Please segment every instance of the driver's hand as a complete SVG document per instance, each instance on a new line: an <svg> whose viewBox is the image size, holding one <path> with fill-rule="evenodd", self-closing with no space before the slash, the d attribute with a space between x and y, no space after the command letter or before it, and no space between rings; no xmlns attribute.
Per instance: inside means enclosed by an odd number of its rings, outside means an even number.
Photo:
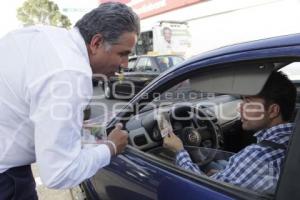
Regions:
<svg viewBox="0 0 300 200"><path fill-rule="evenodd" d="M210 169L206 174L207 176L211 176L214 175L214 174L219 172L219 170L215 169Z"/></svg>
<svg viewBox="0 0 300 200"><path fill-rule="evenodd" d="M184 149L182 142L173 132L171 132L166 136L164 137L163 142L163 146L168 149L174 152L177 152L183 149Z"/></svg>

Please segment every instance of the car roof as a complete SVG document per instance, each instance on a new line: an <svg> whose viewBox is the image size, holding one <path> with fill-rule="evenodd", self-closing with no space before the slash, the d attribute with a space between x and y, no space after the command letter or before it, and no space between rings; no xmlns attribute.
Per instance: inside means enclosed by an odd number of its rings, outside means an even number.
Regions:
<svg viewBox="0 0 300 200"><path fill-rule="evenodd" d="M188 59L171 69L166 70L163 74L172 73L182 73L187 70L188 72L192 68L196 68L209 67L215 65L219 63L224 64L224 63L242 61L251 59L254 55L257 59L262 58L286 56L300 57L300 33L296 33L298 34L293 34L263 39L241 43L227 46L223 47L194 56ZM205 61L207 65L199 65L199 63ZM277 49L279 50L274 53L273 51L268 51L271 49ZM295 47L299 45L299 48L292 48L294 49L288 47Z"/></svg>
<svg viewBox="0 0 300 200"><path fill-rule="evenodd" d="M138 55L132 56L128 59L136 59L140 57L156 57L169 56L173 56L183 58L182 56L173 54L162 54L158 55Z"/></svg>
<svg viewBox="0 0 300 200"><path fill-rule="evenodd" d="M191 59L191 61L195 60L211 58L211 57L215 57L223 55L242 52L258 50L271 48L300 45L300 33L295 33L297 34L293 34L287 35L274 37L263 39L252 41L236 44L222 47L205 53L200 54Z"/></svg>

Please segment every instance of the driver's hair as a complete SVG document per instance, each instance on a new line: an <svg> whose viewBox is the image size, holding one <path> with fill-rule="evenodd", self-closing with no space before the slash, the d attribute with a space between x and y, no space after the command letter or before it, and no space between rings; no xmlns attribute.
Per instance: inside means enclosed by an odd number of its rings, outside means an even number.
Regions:
<svg viewBox="0 0 300 200"><path fill-rule="evenodd" d="M282 119L287 122L291 120L294 112L295 106L296 97L297 93L296 88L293 83L289 80L287 76L281 72L274 71L276 72L272 72L264 86L262 90L258 95L260 97L264 99L267 107L271 104L275 103L275 104L279 105Z"/></svg>

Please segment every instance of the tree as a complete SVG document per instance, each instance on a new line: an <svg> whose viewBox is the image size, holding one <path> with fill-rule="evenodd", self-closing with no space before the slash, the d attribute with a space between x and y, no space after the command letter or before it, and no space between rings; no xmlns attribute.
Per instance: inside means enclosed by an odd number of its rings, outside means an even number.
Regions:
<svg viewBox="0 0 300 200"><path fill-rule="evenodd" d="M67 16L64 15L60 13L59 8L57 4L49 0L26 0L21 7L17 9L17 18L22 22L24 26L27 26L36 24L40 24L58 26L68 28L70 28L71 24L71 23Z"/></svg>

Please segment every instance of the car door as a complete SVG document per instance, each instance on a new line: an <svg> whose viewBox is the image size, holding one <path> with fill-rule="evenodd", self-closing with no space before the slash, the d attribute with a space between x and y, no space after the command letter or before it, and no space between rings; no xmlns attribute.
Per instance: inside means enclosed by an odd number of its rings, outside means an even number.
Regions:
<svg viewBox="0 0 300 200"><path fill-rule="evenodd" d="M166 164L159 162L155 162L155 159L142 154L129 146L124 153L116 158L113 158L110 166L96 174L93 178L89 180L95 190L94 191L97 196L102 199L125 200L123 199L138 200L152 200L156 199L165 200L169 199L176 200L188 199L189 200L204 199L213 199L218 200L235 199L234 196L231 197L211 189L211 188L199 186L199 182L187 173L178 175L176 175L179 170L173 169ZM204 185L209 183L209 179L200 183Z"/></svg>
<svg viewBox="0 0 300 200"><path fill-rule="evenodd" d="M139 150L138 146L143 144L144 138L138 136L133 139L136 144L128 147L122 155L112 159L111 164L103 170L100 170L90 181L97 195L103 199L113 199L115 200L127 198L126 199L140 200L147 199L170 199L174 200L187 199L250 199L273 199L274 196L266 196L260 193L240 188L229 184L217 182L208 177L202 176L187 172L176 167L171 163L166 162L156 157L152 154L148 154ZM137 119L134 123L144 124ZM138 130L130 131L130 134L135 134L134 131L138 132Z"/></svg>
<svg viewBox="0 0 300 200"><path fill-rule="evenodd" d="M140 144L142 147L145 138L137 136L134 136L141 130L137 129L132 130L127 126L127 130L131 130L130 134L134 134L133 139L135 146L131 142L132 147L128 147L122 155L112 159L111 164L103 170L100 170L90 181L93 186L96 195L104 199L128 199L137 199L141 200L146 199L170 199L174 200L187 199L199 199L199 197L206 199L234 199L238 198L247 199L256 199L260 197L253 192L244 190L224 183L222 184L218 182L211 180L207 177L202 176L200 177L175 167L173 163L166 162L153 155L141 151L137 148ZM183 74L179 74L173 78L177 81ZM137 123L144 124L137 119L132 121L132 123ZM178 87L176 91L181 91Z"/></svg>
<svg viewBox="0 0 300 200"><path fill-rule="evenodd" d="M113 158L110 165L104 169L100 170L96 175L86 182L90 186L90 190L96 198L107 199L180 199L275 199L300 199L300 189L297 183L300 177L298 172L300 165L298 157L299 157L299 114L297 115L294 135L290 144L286 161L277 189L277 193L271 196L255 192L224 183L217 182L203 176L199 176L189 172L182 170L168 162L165 162L152 155L142 151L134 145L129 146L122 155ZM267 47L238 52L241 49L236 48L234 53L230 54L220 52L220 56L212 56L213 54L208 55L208 59L196 60L172 71L172 73L165 74L147 86L146 90L149 96L168 88L168 86L185 80L188 76L193 74L199 76L203 73L203 78L208 81L199 85L199 88L223 86L226 88L235 89L232 85L233 81L224 82L222 79L223 74L230 76L233 74L238 73L249 64L260 62L262 63L271 62L266 65L256 65L263 71L268 70L271 68L280 68L281 63L285 63L292 62L296 60L300 61L300 46L294 45L289 46L287 45L281 48L275 45L275 48ZM247 89L265 81L264 77L259 77L255 81L247 80L249 72L237 79L232 79L235 81L248 81L248 84L238 85L241 92L243 92L243 87ZM118 114L114 120L110 123L111 126L119 120L125 117L132 117L132 112L124 112ZM134 98L128 107L143 102L143 94ZM213 72L209 69L222 69L222 74L213 74L212 79L205 77ZM135 138L136 142L144 142L145 138ZM238 68L228 68L233 65ZM272 63L275 59L277 63ZM259 86L255 91L259 91ZM139 123L137 119L135 123Z"/></svg>

